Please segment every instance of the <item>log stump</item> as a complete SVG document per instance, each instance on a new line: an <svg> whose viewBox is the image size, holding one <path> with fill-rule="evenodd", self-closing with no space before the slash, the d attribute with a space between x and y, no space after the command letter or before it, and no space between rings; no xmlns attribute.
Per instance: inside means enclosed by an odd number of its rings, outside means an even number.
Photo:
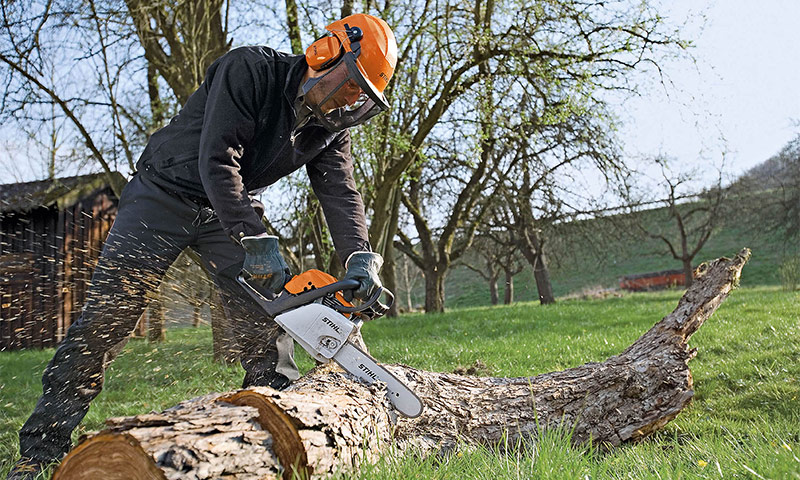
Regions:
<svg viewBox="0 0 800 480"><path fill-rule="evenodd" d="M697 353L686 344L693 333L709 318L736 285L750 253L746 248L731 259L724 258L698 266L696 283L683 295L675 309L621 353L601 362L532 377L510 378L486 378L424 371L403 365L387 366L397 377L407 382L425 403L425 411L415 420L397 416L387 399L382 385L366 386L330 364L317 367L282 392L263 387L210 395L188 400L162 412L108 420L106 429L83 440L64 460L53 478L60 480L78 478L131 479L243 479L324 477L336 472L351 471L389 451L398 455L412 447L415 452L442 453L459 443L493 445L504 440L533 439L542 429L569 428L574 442L592 442L608 447L643 439L668 423L690 402L695 392L688 363Z"/></svg>

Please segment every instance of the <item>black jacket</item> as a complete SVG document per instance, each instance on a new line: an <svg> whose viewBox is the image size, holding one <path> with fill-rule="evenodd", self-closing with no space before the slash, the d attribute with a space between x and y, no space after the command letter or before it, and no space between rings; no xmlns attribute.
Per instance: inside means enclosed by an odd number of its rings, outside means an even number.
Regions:
<svg viewBox="0 0 800 480"><path fill-rule="evenodd" d="M312 118L305 126L293 132L295 120L294 101L307 66L304 56L283 54L267 47L241 47L228 52L211 65L202 84L168 125L153 134L137 164L140 173L172 193L213 207L224 229L235 239L266 232L251 196L305 165L312 186L321 204L339 256L344 261L353 251L369 249L363 202L354 182L350 132L329 133Z"/></svg>

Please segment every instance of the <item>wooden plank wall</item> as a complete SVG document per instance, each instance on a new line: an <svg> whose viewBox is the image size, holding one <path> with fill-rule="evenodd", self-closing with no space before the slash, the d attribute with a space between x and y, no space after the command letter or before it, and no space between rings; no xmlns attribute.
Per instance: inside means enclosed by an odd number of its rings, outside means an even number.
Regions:
<svg viewBox="0 0 800 480"><path fill-rule="evenodd" d="M46 276L53 273L54 266L58 261L58 257L54 258L52 249L46 248L49 240L45 232L56 225L46 209L37 209L24 216L4 216L0 225L2 232L0 239L0 292L2 296L2 303L0 307L0 349L44 348L51 345L53 327L51 319L53 299L56 295L55 288L45 281Z"/></svg>
<svg viewBox="0 0 800 480"><path fill-rule="evenodd" d="M62 340L70 324L77 319L84 301L91 274L116 213L116 201L109 189L104 189L63 210L40 208L22 215L0 215L0 329L0 350L14 350L28 348L44 348L53 346Z"/></svg>

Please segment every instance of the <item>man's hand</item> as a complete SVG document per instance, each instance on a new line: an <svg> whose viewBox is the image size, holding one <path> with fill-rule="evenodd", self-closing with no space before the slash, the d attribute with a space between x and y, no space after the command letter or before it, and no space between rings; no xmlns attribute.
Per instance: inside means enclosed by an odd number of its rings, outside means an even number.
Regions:
<svg viewBox="0 0 800 480"><path fill-rule="evenodd" d="M347 270L343 279L354 279L359 281L361 285L357 290L348 290L343 292L346 300L351 301L354 297L360 299L366 299L382 286L378 273L382 267L383 261L382 257L376 253L363 251L359 251L350 255L345 265Z"/></svg>
<svg viewBox="0 0 800 480"><path fill-rule="evenodd" d="M243 237L241 242L246 254L242 268L242 272L248 280L252 280L276 294L279 293L291 276L289 268L280 253L278 247L278 237L264 235Z"/></svg>

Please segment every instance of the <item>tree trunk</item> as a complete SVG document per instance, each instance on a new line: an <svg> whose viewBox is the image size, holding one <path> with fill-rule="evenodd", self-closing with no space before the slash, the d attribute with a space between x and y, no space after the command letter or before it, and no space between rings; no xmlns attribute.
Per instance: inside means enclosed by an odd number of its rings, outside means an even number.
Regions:
<svg viewBox="0 0 800 480"><path fill-rule="evenodd" d="M546 258L543 248L543 243L538 230L534 229L530 235L530 240L533 244L535 251L534 275L541 304L551 304L555 303L555 298L553 294Z"/></svg>
<svg viewBox="0 0 800 480"><path fill-rule="evenodd" d="M684 274L685 278L685 284L686 288L691 287L693 282L693 269L691 263L691 259L684 258L682 261Z"/></svg>
<svg viewBox="0 0 800 480"><path fill-rule="evenodd" d="M385 287L392 292L398 292L397 283L397 266L395 252L393 248L388 248L384 257L384 262L381 274L381 278ZM387 316L392 317L397 317L399 313L399 308L398 301L394 301L391 306Z"/></svg>
<svg viewBox="0 0 800 480"><path fill-rule="evenodd" d="M147 334L147 311L145 310L140 317L131 335L131 336L139 338L145 338Z"/></svg>
<svg viewBox="0 0 800 480"><path fill-rule="evenodd" d="M523 230L522 235L517 239L516 243L521 252L534 271L534 277L537 287L541 304L551 304L555 302L545 256L542 247L542 242L538 233L535 229Z"/></svg>
<svg viewBox="0 0 800 480"><path fill-rule="evenodd" d="M154 65L148 61L147 64L147 73L148 95L151 113L151 124L150 133L155 131L163 125L165 118L165 111L163 103L161 99L158 83L158 72Z"/></svg>
<svg viewBox="0 0 800 480"><path fill-rule="evenodd" d="M483 275L488 281L490 292L491 304L496 306L499 302L499 294L497 282L499 275L499 271L495 262L496 258L487 258L486 265L487 271Z"/></svg>
<svg viewBox="0 0 800 480"><path fill-rule="evenodd" d="M299 54L303 53L303 48L301 35L301 31L299 25L299 21L298 8L296 0L285 0L287 25L288 29L288 34L293 54Z"/></svg>
<svg viewBox="0 0 800 480"><path fill-rule="evenodd" d="M395 416L381 386L370 387L354 381L330 364L314 369L283 392L261 387L224 394L213 394L187 401L163 412L107 420L108 429L85 440L66 457L53 478L59 480L78 478L131 479L147 478L192 479L220 478L235 479L269 478L328 474L353 470L384 455L445 453L462 444L498 445L523 439L534 440L540 431L561 428L571 432L574 443L592 442L608 448L643 438L662 428L689 403L695 393L688 363L698 352L686 343L735 287L750 253L746 248L731 260L723 258L701 266L695 283L680 300L677 307L623 352L604 361L528 378L485 378L422 371L404 365L387 366L416 392L426 405L422 415L414 419Z"/></svg>
<svg viewBox="0 0 800 480"><path fill-rule="evenodd" d="M211 316L213 355L214 360L222 363L231 364L235 363L239 358L238 348L233 334L232 327L225 312L221 299L215 285L212 285L209 297L209 304Z"/></svg>
<svg viewBox="0 0 800 480"><path fill-rule="evenodd" d="M196 328L200 326L202 319L202 304L199 300L195 298L192 305L193 313L193 320L192 325Z"/></svg>
<svg viewBox="0 0 800 480"><path fill-rule="evenodd" d="M444 276L436 265L425 269L425 313L444 312Z"/></svg>
<svg viewBox="0 0 800 480"><path fill-rule="evenodd" d="M353 0L344 0L341 12L341 17L344 18L353 14Z"/></svg>
<svg viewBox="0 0 800 480"><path fill-rule="evenodd" d="M549 275L549 270L546 264L545 255L540 249L536 256L537 260L534 269L534 275L541 304L551 304L555 303L555 300Z"/></svg>
<svg viewBox="0 0 800 480"><path fill-rule="evenodd" d="M402 266L403 279L405 292L407 312L411 312L413 310L412 295L412 285L411 276L409 273L409 267L410 261L406 259L403 263ZM400 292L399 288L396 292ZM397 278L397 275L394 276Z"/></svg>
<svg viewBox="0 0 800 480"><path fill-rule="evenodd" d="M514 293L513 275L511 274L510 270L505 270L505 287L504 304L509 305L513 303Z"/></svg>
<svg viewBox="0 0 800 480"><path fill-rule="evenodd" d="M148 324L148 333L147 338L149 342L161 342L166 339L163 308L161 299L163 295L159 289L157 298L152 299L148 306L147 312Z"/></svg>

